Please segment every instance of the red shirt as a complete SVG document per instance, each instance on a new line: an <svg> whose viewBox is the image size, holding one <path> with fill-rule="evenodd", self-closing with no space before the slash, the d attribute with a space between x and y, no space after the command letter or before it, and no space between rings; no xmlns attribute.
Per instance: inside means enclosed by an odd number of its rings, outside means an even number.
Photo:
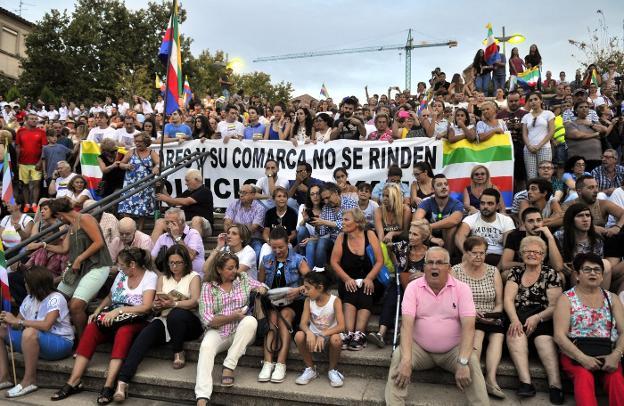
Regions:
<svg viewBox="0 0 624 406"><path fill-rule="evenodd" d="M34 165L38 163L42 154L42 149L44 145L47 145L46 131L40 128L30 129L23 127L18 130L16 136L16 146L20 146L20 150L17 163L25 165Z"/></svg>

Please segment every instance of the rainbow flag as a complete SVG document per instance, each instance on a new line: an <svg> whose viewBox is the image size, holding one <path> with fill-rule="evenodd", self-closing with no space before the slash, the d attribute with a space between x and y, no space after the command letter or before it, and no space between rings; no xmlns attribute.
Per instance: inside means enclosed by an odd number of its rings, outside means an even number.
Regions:
<svg viewBox="0 0 624 406"><path fill-rule="evenodd" d="M470 185L470 172L475 165L481 164L488 168L491 175L491 182L499 189L507 207L511 207L513 196L513 146L510 133L495 135L486 141L476 144L470 142L466 140L462 140L453 144L443 141L443 173L447 176L449 183L449 189L454 191L451 196L461 201L464 188Z"/></svg>
<svg viewBox="0 0 624 406"><path fill-rule="evenodd" d="M518 74L515 80L515 84L522 86L525 90L529 91L535 89L540 79L540 71L538 66L537 66Z"/></svg>
<svg viewBox="0 0 624 406"><path fill-rule="evenodd" d="M598 76L598 75L595 69L592 70L591 80L591 84L594 84L595 86L600 87Z"/></svg>
<svg viewBox="0 0 624 406"><path fill-rule="evenodd" d="M83 177L86 179L88 188L95 200L100 200L103 196L98 196L95 192L99 183L102 179L103 175L98 162L98 157L101 153L99 145L93 141L82 141L80 148L80 160Z"/></svg>
<svg viewBox="0 0 624 406"><path fill-rule="evenodd" d="M8 272L6 268L6 261L2 244L0 240L0 295L2 300L0 305L2 306L1 310L9 312L11 311L11 296L9 286L8 276Z"/></svg>
<svg viewBox="0 0 624 406"><path fill-rule="evenodd" d="M326 98L328 98L330 97L326 86L323 82L320 92L320 95Z"/></svg>
<svg viewBox="0 0 624 406"><path fill-rule="evenodd" d="M166 109L165 114L169 115L179 108L179 100L183 93L182 66L180 45L179 24L179 9L177 0L173 1L173 9L168 28L165 33L159 51L158 57L167 68L166 81L165 101Z"/></svg>
<svg viewBox="0 0 624 406"><path fill-rule="evenodd" d="M185 77L183 93L184 93L184 103L185 107L188 107L190 102L192 99L192 91L187 77Z"/></svg>
<svg viewBox="0 0 624 406"><path fill-rule="evenodd" d="M417 111L418 115L421 115L422 111L426 109L428 105L428 104L431 100L432 96L432 88L431 88L426 92L425 96L421 101Z"/></svg>
<svg viewBox="0 0 624 406"><path fill-rule="evenodd" d="M486 27L488 29L487 38L487 42L486 47L484 53L484 58L488 65L492 65L500 60L500 56L498 50L498 45L497 45L494 37L491 23L488 23Z"/></svg>
<svg viewBox="0 0 624 406"><path fill-rule="evenodd" d="M15 204L12 181L13 178L11 172L10 160L10 156L8 148L6 148L5 153L4 160L2 164L2 200L7 204Z"/></svg>

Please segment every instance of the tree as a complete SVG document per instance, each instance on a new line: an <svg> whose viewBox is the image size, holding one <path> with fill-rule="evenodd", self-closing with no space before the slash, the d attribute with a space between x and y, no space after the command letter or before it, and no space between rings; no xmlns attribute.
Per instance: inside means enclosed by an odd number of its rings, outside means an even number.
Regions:
<svg viewBox="0 0 624 406"><path fill-rule="evenodd" d="M572 54L586 69L591 64L595 64L600 72L607 72L607 65L610 60L617 64L616 72L624 72L624 53L618 45L618 37L610 35L602 10L596 10L599 16L599 26L593 29L587 28L589 40L576 40L572 39L568 40L570 44L576 48L582 54L579 56Z"/></svg>
<svg viewBox="0 0 624 406"><path fill-rule="evenodd" d="M271 84L270 75L263 72L257 72L240 75L234 75L233 81L234 83L234 91L243 90L246 95L257 95L273 104L277 102L287 102L290 98L293 89L291 83L282 81L276 85Z"/></svg>

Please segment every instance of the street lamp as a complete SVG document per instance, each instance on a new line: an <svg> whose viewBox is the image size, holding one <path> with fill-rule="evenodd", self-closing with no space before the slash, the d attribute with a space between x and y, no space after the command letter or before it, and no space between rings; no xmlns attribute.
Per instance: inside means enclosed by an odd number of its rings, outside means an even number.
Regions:
<svg viewBox="0 0 624 406"><path fill-rule="evenodd" d="M498 37L495 37L496 43L503 42L503 54L506 55L506 43L515 44L523 43L526 39L524 35L517 33L507 36L505 34L505 26L502 26L502 36ZM487 45L487 37L483 42L484 45Z"/></svg>

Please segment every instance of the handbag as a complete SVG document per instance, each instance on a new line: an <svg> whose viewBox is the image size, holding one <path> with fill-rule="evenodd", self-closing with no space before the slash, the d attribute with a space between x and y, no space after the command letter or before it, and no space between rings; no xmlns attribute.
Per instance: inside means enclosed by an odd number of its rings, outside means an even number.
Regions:
<svg viewBox="0 0 624 406"><path fill-rule="evenodd" d="M72 268L72 263L68 262L61 276L62 281L65 285L72 286L77 282L78 278L78 272L74 272Z"/></svg>
<svg viewBox="0 0 624 406"><path fill-rule="evenodd" d="M477 324L492 326L498 326L502 327L505 325L504 312L491 312L489 313L485 313L482 318L477 318L476 321Z"/></svg>
<svg viewBox="0 0 624 406"><path fill-rule="evenodd" d="M609 355L613 350L613 343L611 339L611 330L609 330L609 337L578 337L570 338L573 344L586 355L593 357L600 357ZM610 299L605 290L602 290L603 294L607 301L610 315L610 324L613 325L613 316Z"/></svg>
<svg viewBox="0 0 624 406"><path fill-rule="evenodd" d="M390 284L391 280L391 274L395 273L394 265L390 259L387 247L384 242L380 243L382 251L383 259L383 263L379 273L378 273L376 278L382 285L386 287ZM371 262L371 264L375 264L376 260L374 253L373 247L369 244L366 248L366 252Z"/></svg>
<svg viewBox="0 0 624 406"><path fill-rule="evenodd" d="M98 328L102 330L105 329L109 329L113 330L125 325L130 324L146 321L147 315L143 314L133 313L123 313L116 316L113 320L111 324L107 326L103 324L104 319L106 314L118 308L123 307L128 305L123 303L116 304L104 307L100 313L95 317L95 322Z"/></svg>

